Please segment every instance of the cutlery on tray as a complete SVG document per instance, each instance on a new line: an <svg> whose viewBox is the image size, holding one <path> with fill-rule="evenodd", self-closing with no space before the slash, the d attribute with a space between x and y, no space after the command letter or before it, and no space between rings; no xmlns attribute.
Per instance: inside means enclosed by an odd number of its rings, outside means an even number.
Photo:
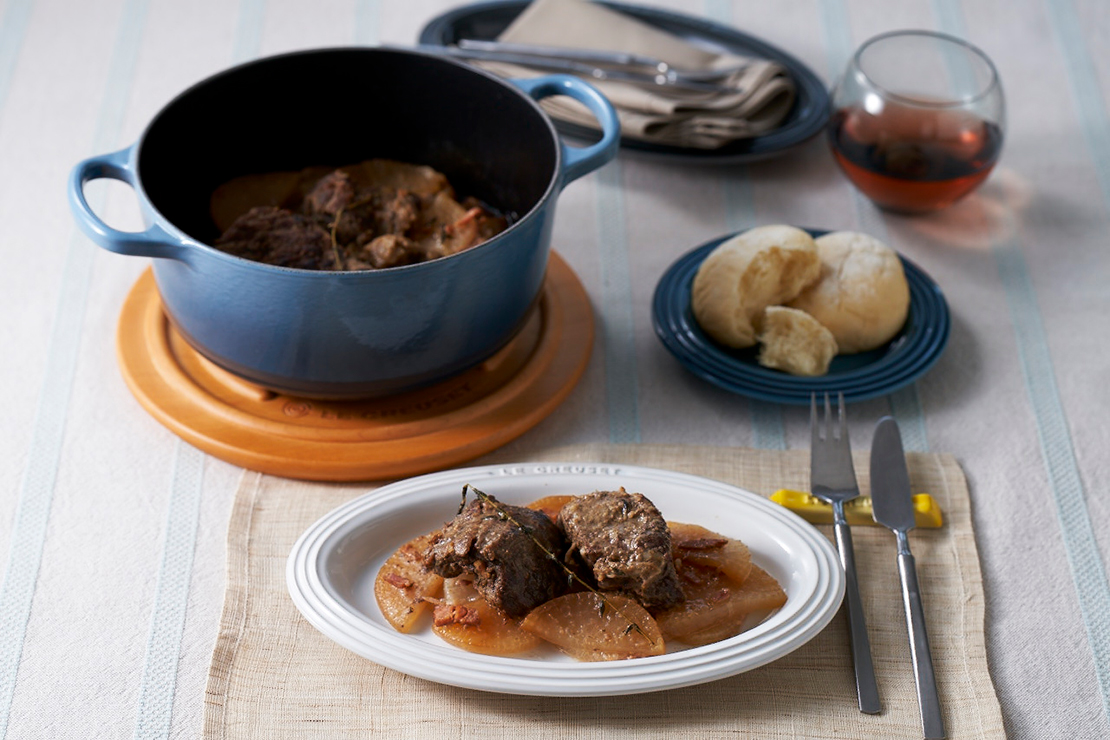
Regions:
<svg viewBox="0 0 1110 740"><path fill-rule="evenodd" d="M838 426L833 428L829 395L824 396L824 424L819 426L816 393L811 398L811 490L814 495L832 506L836 542L846 577L846 593L851 651L855 670L859 708L862 713L877 714L881 708L862 603L859 593L850 527L845 518L845 503L860 496L853 465L845 416L843 393L838 396Z"/></svg>
<svg viewBox="0 0 1110 740"><path fill-rule="evenodd" d="M678 67L658 58L638 54L614 51L571 48L471 39L461 39L456 43L459 49L487 52L524 55L549 59L576 61L603 67L621 68L661 78L660 84L667 82L698 82L705 83L722 82L732 75L742 71L750 66L749 61L707 69L691 69Z"/></svg>
<svg viewBox="0 0 1110 740"><path fill-rule="evenodd" d="M897 558L907 622L912 659L924 733L926 739L944 738L945 734L914 561L909 545L907 532L915 526L915 521L910 484L899 429L893 417L884 417L878 422L872 444L870 469L873 513L875 520L891 529L897 535Z"/></svg>
<svg viewBox="0 0 1110 740"><path fill-rule="evenodd" d="M604 80L703 93L721 94L738 92L736 85L727 85L727 76L704 76L692 70L679 71L663 62L630 55L613 55L614 58L627 57L630 61L626 64L605 61L608 53L600 53L596 56L586 53L569 56L556 56L521 50L534 48L526 45L512 45L507 48L498 44L475 48L471 46L419 46L419 50L472 61L496 62L524 66L539 70L568 73L595 80ZM654 67L643 62L655 62Z"/></svg>

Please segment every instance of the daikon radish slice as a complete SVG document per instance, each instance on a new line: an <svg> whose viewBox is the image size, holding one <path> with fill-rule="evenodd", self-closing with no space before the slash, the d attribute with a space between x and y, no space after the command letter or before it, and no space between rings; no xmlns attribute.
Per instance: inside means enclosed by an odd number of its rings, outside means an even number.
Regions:
<svg viewBox="0 0 1110 740"><path fill-rule="evenodd" d="M422 562L424 553L430 545L433 534L428 534L416 538L405 544L389 557L379 571L375 580L374 591L378 605L387 621L396 629L404 633L410 633L431 605L425 599L429 597L437 597L441 591L443 578L424 569Z"/></svg>
<svg viewBox="0 0 1110 740"><path fill-rule="evenodd" d="M521 629L518 621L507 616L504 612L485 601L466 577L445 579L444 588L444 598L434 609L433 632L449 643L467 651L490 655L510 655L530 650L542 644L542 639Z"/></svg>
<svg viewBox="0 0 1110 740"><path fill-rule="evenodd" d="M606 594L604 598L593 592L578 592L553 599L532 610L521 624L522 628L556 645L564 652L581 661L606 661L660 655L665 651L665 644L657 624L648 612L634 600L614 594Z"/></svg>
<svg viewBox="0 0 1110 740"><path fill-rule="evenodd" d="M713 568L722 572L737 585L742 584L752 569L751 557L748 548L740 541L722 536L698 525L672 522L668 522L668 527L671 533L673 556L677 559L700 566Z"/></svg>

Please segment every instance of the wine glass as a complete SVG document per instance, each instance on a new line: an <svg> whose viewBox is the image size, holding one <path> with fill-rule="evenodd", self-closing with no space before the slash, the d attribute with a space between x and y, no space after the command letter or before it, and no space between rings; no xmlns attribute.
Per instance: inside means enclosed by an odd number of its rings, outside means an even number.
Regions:
<svg viewBox="0 0 1110 740"><path fill-rule="evenodd" d="M948 206L973 191L987 178L1001 151L1005 126L1005 103L999 77L991 60L979 49L955 37L930 31L909 30L885 33L868 40L854 54L832 94L833 113L828 129L828 138L835 160L851 182L880 208L901 213L925 213Z"/></svg>

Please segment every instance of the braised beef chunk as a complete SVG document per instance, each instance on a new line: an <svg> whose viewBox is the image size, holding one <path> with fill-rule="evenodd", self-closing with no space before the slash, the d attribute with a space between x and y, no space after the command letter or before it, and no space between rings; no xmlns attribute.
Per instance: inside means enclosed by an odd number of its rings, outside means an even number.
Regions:
<svg viewBox="0 0 1110 740"><path fill-rule="evenodd" d="M480 244L508 228L507 220L473 198L465 199L466 206L460 204L445 177L430 168L385 160L369 160L363 163L329 171L320 167L309 167L299 173L274 173L269 176L243 176L222 185L213 196L213 212L227 217L240 212L244 203L257 203L266 193L270 203L280 203L285 209L268 206L255 208L234 218L214 245L236 256L277 265L325 270L367 270L397 267L448 256ZM297 187L290 191L290 176Z"/></svg>
<svg viewBox="0 0 1110 740"><path fill-rule="evenodd" d="M534 607L564 593L567 587L566 572L533 541L534 536L549 552L559 555L566 549L566 542L561 532L546 515L529 509L498 503L516 523L502 517L495 506L480 499L470 501L458 515L438 532L425 556L424 565L438 575L450 578L469 573L474 576L476 588L486 601L514 617L523 617Z"/></svg>
<svg viewBox="0 0 1110 740"><path fill-rule="evenodd" d="M367 244L360 254L372 267L379 269L415 263L421 261L423 256L418 245L405 237L393 234L385 234L374 239Z"/></svg>
<svg viewBox="0 0 1110 740"><path fill-rule="evenodd" d="M254 207L237 219L232 225L216 242L216 246L223 251L244 258L285 267L328 270L334 267L334 254L329 233L316 219L273 206Z"/></svg>
<svg viewBox="0 0 1110 740"><path fill-rule="evenodd" d="M640 493L628 493L622 488L618 491L599 491L575 498L561 508L558 519L572 546L592 572L600 589L626 592L649 609L663 609L680 602L684 599L671 556L671 538L666 522L653 504Z"/></svg>
<svg viewBox="0 0 1110 740"><path fill-rule="evenodd" d="M334 215L350 204L354 197L355 192L349 176L341 170L337 170L320 179L305 198L304 206L307 213L313 214L318 213Z"/></svg>
<svg viewBox="0 0 1110 740"><path fill-rule="evenodd" d="M376 231L380 234L403 234L409 231L418 218L421 202L417 196L405 190L394 190L383 189L378 191L372 201L374 209L374 219Z"/></svg>

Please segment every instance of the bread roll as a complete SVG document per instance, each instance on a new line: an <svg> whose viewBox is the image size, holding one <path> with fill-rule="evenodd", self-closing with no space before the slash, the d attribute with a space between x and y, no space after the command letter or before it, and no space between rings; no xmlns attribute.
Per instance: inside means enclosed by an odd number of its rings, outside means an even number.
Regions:
<svg viewBox="0 0 1110 740"><path fill-rule="evenodd" d="M773 225L755 228L738 235L719 245L701 264L692 284L692 308L699 325L711 338L724 345L737 348L749 347L756 343L761 317L767 306L785 303L796 296L820 275L820 261L815 242L805 231L790 226Z"/></svg>
<svg viewBox="0 0 1110 740"><path fill-rule="evenodd" d="M767 307L764 315L762 331L759 338L762 345L757 359L761 365L782 370L793 375L808 376L824 375L828 370L829 364L838 351L837 343L831 332L810 315L800 310L779 306Z"/></svg>
<svg viewBox="0 0 1110 740"><path fill-rule="evenodd" d="M821 262L820 279L786 304L809 314L831 331L842 354L861 352L879 347L892 339L904 325L908 312L910 295L902 264L896 253L880 241L865 234L853 232L835 232L816 239Z"/></svg>

